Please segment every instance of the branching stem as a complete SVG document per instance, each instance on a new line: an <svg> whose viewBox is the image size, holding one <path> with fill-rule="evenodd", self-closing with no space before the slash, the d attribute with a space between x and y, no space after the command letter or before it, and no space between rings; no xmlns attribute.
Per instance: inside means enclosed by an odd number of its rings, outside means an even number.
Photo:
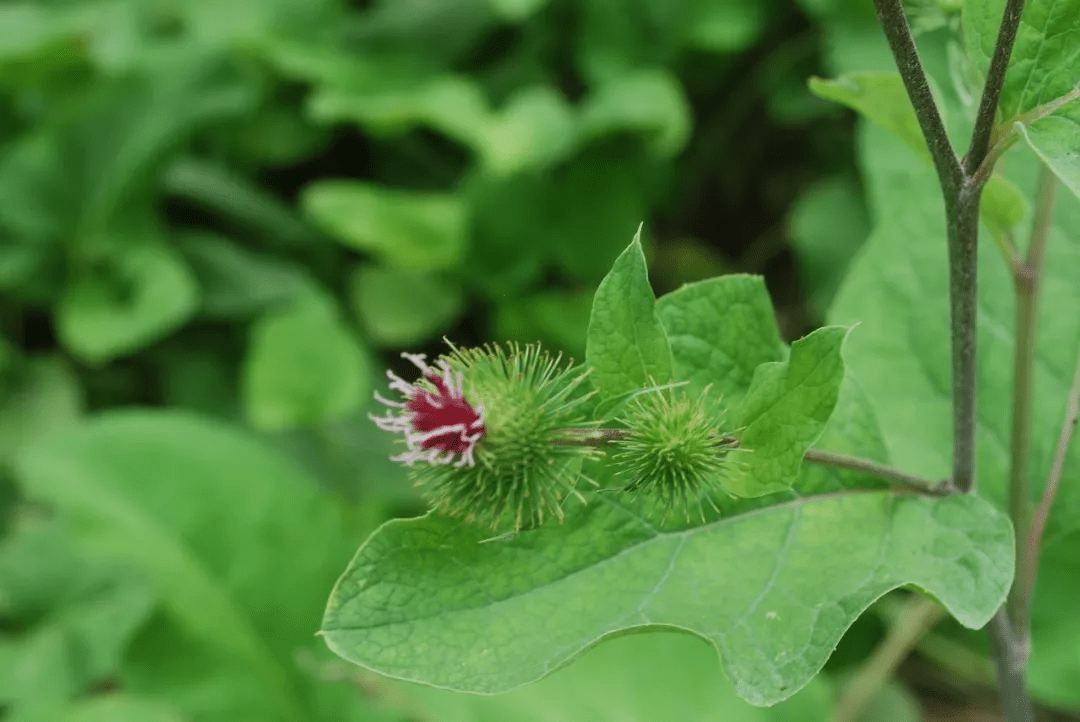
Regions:
<svg viewBox="0 0 1080 722"><path fill-rule="evenodd" d="M945 202L949 259L953 409L953 482L960 491L969 492L975 489L977 302L977 243L979 205L983 187L991 174L993 159L987 162L1006 73L1024 6L1023 0L1007 0L981 98L970 147L962 162L958 161L936 107L900 0L874 0L877 12L937 170ZM1008 722L1031 722L1032 706L1026 686L1026 641L1017 637L1005 609L1001 609L989 627L998 671L998 682Z"/></svg>

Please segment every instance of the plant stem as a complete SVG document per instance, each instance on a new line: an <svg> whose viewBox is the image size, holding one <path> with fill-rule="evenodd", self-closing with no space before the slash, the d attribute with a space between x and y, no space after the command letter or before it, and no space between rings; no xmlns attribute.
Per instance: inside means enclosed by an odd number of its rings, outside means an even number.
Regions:
<svg viewBox="0 0 1080 722"><path fill-rule="evenodd" d="M944 615L944 609L933 600L917 594L905 603L895 622L889 629L885 638L847 684L835 710L834 722L855 722L868 704L891 677L899 665L910 653L925 633L935 625Z"/></svg>
<svg viewBox="0 0 1080 722"><path fill-rule="evenodd" d="M990 621L989 626L992 653L997 673L997 681L1003 709L1007 722L1034 722L1033 706L1027 689L1026 668L1029 654L1028 645L1017 638L1011 626L1004 604Z"/></svg>
<svg viewBox="0 0 1080 722"><path fill-rule="evenodd" d="M1054 457L1042 498L1034 514L1026 537L1020 537L1017 543L1022 543L1023 553L1018 563L1017 576L1012 589L1018 597L1024 599L1029 608L1033 595L1040 550L1051 508L1062 478L1066 456L1080 416L1080 359L1079 357L1068 398L1066 411Z"/></svg>
<svg viewBox="0 0 1080 722"><path fill-rule="evenodd" d="M816 449L809 449L804 456L805 460L812 463L858 471L902 485L928 495L942 496L956 492L949 479L936 482L904 472L896 468L867 459Z"/></svg>
<svg viewBox="0 0 1080 722"><path fill-rule="evenodd" d="M962 492L975 491L975 454L977 379L977 285L978 217L980 188L973 192L966 186L953 202L946 201L950 288L951 328L951 364L953 395L953 483Z"/></svg>
<svg viewBox="0 0 1080 722"><path fill-rule="evenodd" d="M964 174L970 177L982 163L989 149L1006 72L1023 10L1025 0L1008 0L1003 15L993 53L990 62L978 111L974 130L968 152L964 159L963 166Z"/></svg>
<svg viewBox="0 0 1080 722"><path fill-rule="evenodd" d="M900 0L874 0L876 10L926 141L948 203L958 195L964 176L962 167L948 138L943 121L931 93L929 83L922 65Z"/></svg>
<svg viewBox="0 0 1080 722"><path fill-rule="evenodd" d="M1014 276L1016 296L1016 319L1011 434L1010 513L1016 533L1016 567L1017 581L1032 575L1024 568L1028 562L1025 543L1030 533L1033 506L1030 489L1030 464L1035 372L1038 344L1037 334L1039 294L1046 250L1053 213L1056 183L1054 174L1043 166L1039 179L1036 210L1025 261ZM1013 583L1008 602L1009 621L1019 640L1026 640L1028 634L1031 590L1023 583Z"/></svg>

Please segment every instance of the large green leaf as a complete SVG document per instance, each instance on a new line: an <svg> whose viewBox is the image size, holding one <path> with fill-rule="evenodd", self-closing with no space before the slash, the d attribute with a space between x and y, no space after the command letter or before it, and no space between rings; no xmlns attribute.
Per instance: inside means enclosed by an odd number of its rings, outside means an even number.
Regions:
<svg viewBox="0 0 1080 722"><path fill-rule="evenodd" d="M342 417L362 407L370 390L371 375L369 359L352 332L341 320L333 303L319 296L307 296L282 309L269 312L253 325L243 372L242 388L245 410L252 424L258 428L274 430L312 424Z"/></svg>
<svg viewBox="0 0 1080 722"><path fill-rule="evenodd" d="M340 656L383 674L453 689L489 693L505 691L539 679L607 636L631 629L675 627L697 634L716 646L738 694L754 704L771 704L792 695L817 673L847 627L873 601L898 585L913 584L934 594L965 626L983 626L1002 601L1011 581L1012 534L1006 517L975 495L933 500L866 491L802 497L762 509L725 515L721 520L691 528L661 529L606 497L570 512L564 525L544 527L506 541L482 543L490 534L439 516L386 523L360 550L333 592L322 626L327 641Z"/></svg>
<svg viewBox="0 0 1080 722"><path fill-rule="evenodd" d="M863 151L870 189L880 200L882 218L841 289L831 315L833 322L858 325L845 347L846 362L855 370L873 401L892 460L903 468L933 478L945 478L951 467L951 412L947 256L942 202L935 188L933 171L905 155L891 138L872 126L863 128ZM1042 488L1064 414L1065 399L1080 348L1080 317L1060 310L1080 307L1080 204L1073 197L1060 195L1051 234L1042 292L1032 453L1034 494ZM1011 275L999 253L980 254L979 327L978 483L982 492L1002 505L1006 497L1010 403L1013 357L1014 291ZM1051 525L1058 530L1080 527L1080 488L1066 484L1058 497ZM1005 159L1019 186L1030 195L1035 185L1033 162L1014 152ZM1080 447L1074 444L1066 460L1066 477L1080 472Z"/></svg>
<svg viewBox="0 0 1080 722"><path fill-rule="evenodd" d="M824 327L793 343L789 360L761 364L755 371L751 385L737 413L737 432L740 442L742 472L725 481L725 488L739 496L758 496L791 487L797 477L805 452L820 436L833 411L844 375L844 366L840 351L848 330L841 327Z"/></svg>
<svg viewBox="0 0 1080 722"><path fill-rule="evenodd" d="M660 298L657 304L657 311L669 338L674 361L674 376L681 381L689 381L691 392L702 393L708 388L713 397L730 406L738 405L749 386L756 368L763 363L782 360L787 354L776 324L771 301L762 277L732 274L687 285Z"/></svg>
<svg viewBox="0 0 1080 722"><path fill-rule="evenodd" d="M657 314L655 297L649 284L645 259L642 251L639 231L632 243L618 258L596 292L591 313L586 351L586 362L590 368L592 382L606 400L650 386L667 383L672 376L672 355L666 333Z"/></svg>
<svg viewBox="0 0 1080 722"><path fill-rule="evenodd" d="M333 237L345 245L374 253L391 265L414 270L432 270L455 266L461 259L465 242L465 208L461 199L454 195L405 191L355 181L339 180L324 180L312 183L305 188L301 201L307 213Z"/></svg>
<svg viewBox="0 0 1080 722"><path fill-rule="evenodd" d="M295 649L309 645L328 586L345 558L346 536L339 512L309 478L268 448L225 426L175 412L138 412L113 413L86 423L67 434L32 445L16 462L16 477L31 497L50 503L75 526L85 545L99 556L132 566L151 586L163 603L168 619L189 638L245 670L245 678L282 719L302 719L293 670ZM319 549L317 556L293 564L301 549ZM195 678L210 672L187 664L185 674ZM183 667L185 655L164 657ZM168 687L163 676L155 683Z"/></svg>

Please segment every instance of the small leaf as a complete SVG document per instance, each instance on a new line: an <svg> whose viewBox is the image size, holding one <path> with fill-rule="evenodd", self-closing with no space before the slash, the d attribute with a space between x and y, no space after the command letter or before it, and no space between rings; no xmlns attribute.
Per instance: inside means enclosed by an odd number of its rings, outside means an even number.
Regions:
<svg viewBox="0 0 1080 722"><path fill-rule="evenodd" d="M753 381L738 413L740 449L748 452L740 457L744 472L725 482L725 489L739 496L757 496L791 487L797 478L804 454L822 433L835 407L844 373L840 349L849 329L834 326L820 329L792 344L790 361L764 363L755 370Z"/></svg>
<svg viewBox="0 0 1080 722"><path fill-rule="evenodd" d="M99 363L134 352L163 337L183 324L195 313L198 302L198 289L194 278L179 254L163 244L146 243L125 250L111 262L110 273L92 273L75 279L61 299L55 311L59 336L65 347L78 357L90 363Z"/></svg>
<svg viewBox="0 0 1080 722"><path fill-rule="evenodd" d="M761 277L737 274L732 274L687 285L662 297L657 304L657 311L667 333L674 359L675 379L689 381L692 393L703 393L706 388L726 406L737 405L749 387L756 368L763 363L784 359L786 351L778 330L769 294Z"/></svg>
<svg viewBox="0 0 1080 722"><path fill-rule="evenodd" d="M370 390L371 373L369 360L349 329L342 324L332 303L317 297L307 297L287 308L264 315L253 326L243 373L243 394L246 413L252 424L258 428L275 430L313 424L342 417L360 408Z"/></svg>
<svg viewBox="0 0 1080 722"><path fill-rule="evenodd" d="M1028 127L1018 123L1014 126L1034 152L1038 155L1073 194L1080 197L1080 101L1074 101L1053 115L1038 120Z"/></svg>
<svg viewBox="0 0 1080 722"><path fill-rule="evenodd" d="M535 681L607 637L623 631L676 627L711 641L739 695L755 705L769 705L791 696L814 677L849 625L872 602L893 588L910 584L930 592L966 627L984 626L1003 600L1012 579L1012 529L1006 516L975 495L959 495L937 500L873 491L799 498L745 514L733 509L715 522L692 528L658 528L604 494L594 503L569 509L566 522L486 544L487 532L435 515L386 523L362 547L334 589L322 627L327 644L342 657L384 675L462 691L497 694Z"/></svg>
<svg viewBox="0 0 1080 722"><path fill-rule="evenodd" d="M639 229L632 243L616 260L611 270L597 289L590 318L586 352L586 363L592 370L591 380L604 399L612 399L623 394L670 381L672 374L672 354L666 334L657 314L655 297L648 280L646 263L641 246Z"/></svg>
<svg viewBox="0 0 1080 722"><path fill-rule="evenodd" d="M930 156L917 119L900 76L896 73L862 72L852 72L831 80L812 77L809 82L810 90L819 96L842 104L860 113L894 133L929 164Z"/></svg>
<svg viewBox="0 0 1080 722"><path fill-rule="evenodd" d="M347 246L374 253L389 264L405 269L418 270L435 270L456 266L461 260L465 243L466 210L461 199L455 195L398 190L372 184L342 180L325 180L309 184L304 190L301 202L306 212L334 238Z"/></svg>
<svg viewBox="0 0 1080 722"><path fill-rule="evenodd" d="M434 275L371 266L357 268L351 279L351 295L353 308L372 342L387 347L408 347L426 340L449 326L460 314L464 305L464 299L460 285Z"/></svg>

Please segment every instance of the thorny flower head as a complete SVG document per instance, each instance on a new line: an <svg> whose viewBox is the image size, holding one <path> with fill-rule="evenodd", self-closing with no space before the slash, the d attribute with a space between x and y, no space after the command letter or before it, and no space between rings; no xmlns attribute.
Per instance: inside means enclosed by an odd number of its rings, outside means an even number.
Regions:
<svg viewBox="0 0 1080 722"><path fill-rule="evenodd" d="M560 366L561 357L552 357L538 347L510 345L467 349L456 348L430 365L421 354L402 354L421 370L421 378L411 384L389 371L390 388L403 396L402 402L375 396L392 410L384 416L371 418L384 430L402 434L408 450L392 458L410 465L413 482L425 489L436 509L449 515L518 530L539 525L549 516L563 517L562 503L569 492L581 496L574 489L582 458L596 454L594 449L564 442L589 421L581 407L589 395L578 392L586 374L573 365Z"/></svg>

